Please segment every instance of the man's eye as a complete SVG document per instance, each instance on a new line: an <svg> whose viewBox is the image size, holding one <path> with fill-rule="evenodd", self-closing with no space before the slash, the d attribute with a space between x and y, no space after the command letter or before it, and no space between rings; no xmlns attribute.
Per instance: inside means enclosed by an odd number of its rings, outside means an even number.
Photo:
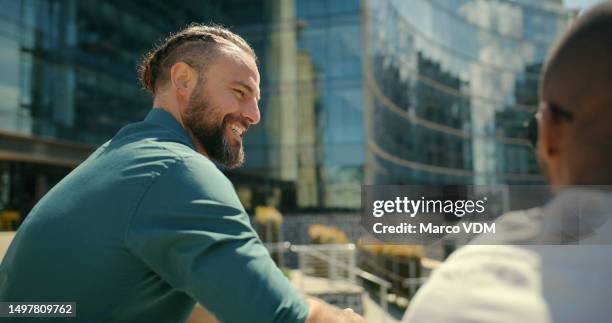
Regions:
<svg viewBox="0 0 612 323"><path fill-rule="evenodd" d="M238 99L243 99L245 95L245 93L243 91L236 89L234 91Z"/></svg>

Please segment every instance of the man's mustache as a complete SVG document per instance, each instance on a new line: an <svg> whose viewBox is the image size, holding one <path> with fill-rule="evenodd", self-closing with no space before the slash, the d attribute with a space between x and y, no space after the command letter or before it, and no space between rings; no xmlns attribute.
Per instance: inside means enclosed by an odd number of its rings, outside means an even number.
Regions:
<svg viewBox="0 0 612 323"><path fill-rule="evenodd" d="M237 114L229 114L224 117L222 124L224 129L229 123L240 123L243 127L244 129L243 134L247 132L250 127L250 123L247 118L241 116Z"/></svg>

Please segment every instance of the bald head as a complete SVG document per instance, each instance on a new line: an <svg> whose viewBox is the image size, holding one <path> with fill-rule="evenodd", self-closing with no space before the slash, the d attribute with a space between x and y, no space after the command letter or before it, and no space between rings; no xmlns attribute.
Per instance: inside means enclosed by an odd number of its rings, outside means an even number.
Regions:
<svg viewBox="0 0 612 323"><path fill-rule="evenodd" d="M604 171L611 175L606 177L606 181L612 181L612 158L612 128L610 124L612 120L612 0L594 7L580 15L551 50L543 71L540 86L540 100L545 103L553 103L575 116L561 135L566 137L560 145L578 179L592 178L595 174L587 174L594 166L601 176ZM593 179L588 179L585 184L596 184ZM578 184L582 180L575 180L572 182Z"/></svg>
<svg viewBox="0 0 612 323"><path fill-rule="evenodd" d="M543 102L554 102L570 110L589 109L587 110L602 109L606 105L611 108L609 103L612 102L612 92L610 88L612 84L612 2L606 2L591 9L579 16L570 28L551 50L542 74L540 95ZM586 112L576 111L578 115Z"/></svg>

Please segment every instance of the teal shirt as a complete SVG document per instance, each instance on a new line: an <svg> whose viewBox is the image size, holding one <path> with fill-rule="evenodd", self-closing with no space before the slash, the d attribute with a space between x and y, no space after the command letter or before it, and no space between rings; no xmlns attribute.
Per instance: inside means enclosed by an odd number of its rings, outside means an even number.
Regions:
<svg viewBox="0 0 612 323"><path fill-rule="evenodd" d="M19 229L0 267L0 302L76 302L76 322L185 322L197 301L223 322L303 322L308 314L307 304L274 263L251 226L247 215L230 182L209 159L197 153L189 135L168 112L153 108L144 121L126 126L47 193L33 209Z"/></svg>

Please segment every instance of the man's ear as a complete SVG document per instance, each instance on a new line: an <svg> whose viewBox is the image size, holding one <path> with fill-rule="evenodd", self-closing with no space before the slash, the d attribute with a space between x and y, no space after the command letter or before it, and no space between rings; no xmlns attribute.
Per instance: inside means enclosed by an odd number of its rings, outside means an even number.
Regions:
<svg viewBox="0 0 612 323"><path fill-rule="evenodd" d="M549 108L547 107L542 110L542 114L540 127L540 131L539 145L541 145L542 149L541 153L548 159L554 159L559 157L561 147L561 143L564 138L564 123L557 120Z"/></svg>
<svg viewBox="0 0 612 323"><path fill-rule="evenodd" d="M191 94L197 82L197 76L194 69L187 64L183 62L177 62L171 67L170 72L170 83L172 87L173 91L175 91L179 97L188 98Z"/></svg>

